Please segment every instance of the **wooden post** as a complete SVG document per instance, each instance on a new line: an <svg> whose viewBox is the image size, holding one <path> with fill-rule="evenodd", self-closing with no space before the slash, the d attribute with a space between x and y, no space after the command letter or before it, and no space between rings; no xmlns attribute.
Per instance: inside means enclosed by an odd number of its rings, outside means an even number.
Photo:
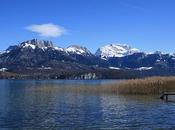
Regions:
<svg viewBox="0 0 175 130"><path fill-rule="evenodd" d="M160 99L164 100L164 94L162 94L160 98Z"/></svg>
<svg viewBox="0 0 175 130"><path fill-rule="evenodd" d="M168 94L166 94L166 101L168 101Z"/></svg>

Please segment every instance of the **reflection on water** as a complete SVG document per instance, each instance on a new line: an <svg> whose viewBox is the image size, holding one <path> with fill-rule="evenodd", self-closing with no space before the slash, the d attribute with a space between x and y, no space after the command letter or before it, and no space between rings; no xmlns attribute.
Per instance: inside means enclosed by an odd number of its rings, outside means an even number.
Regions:
<svg viewBox="0 0 175 130"><path fill-rule="evenodd" d="M97 84L97 85L113 81L104 81L100 82L100 80L96 81L63 81L23 81L1 80L0 83L0 129L15 130L24 129L63 129L83 129L81 130L88 129L135 129L175 129L175 123L174 119L175 115L175 103L167 103L163 102L156 97L144 96L122 96L102 94L70 93L55 91L34 91L33 87L42 87L42 85L49 84L50 87L57 85L60 86L70 85L75 84L73 85Z"/></svg>

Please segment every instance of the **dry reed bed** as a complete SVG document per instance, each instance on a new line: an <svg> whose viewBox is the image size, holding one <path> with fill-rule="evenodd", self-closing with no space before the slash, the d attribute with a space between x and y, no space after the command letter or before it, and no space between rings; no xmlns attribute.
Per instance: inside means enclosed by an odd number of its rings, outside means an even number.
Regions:
<svg viewBox="0 0 175 130"><path fill-rule="evenodd" d="M56 87L58 86L53 87L43 86L45 87L40 87L36 90L42 91L51 92L69 92L82 93L80 92L87 93L103 93L120 94L124 94L143 95L148 95L153 94L151 95L160 94L165 91L175 91L175 77L148 77L150 78L138 79L126 80L119 83L106 84L98 86L85 86L69 87Z"/></svg>
<svg viewBox="0 0 175 130"><path fill-rule="evenodd" d="M107 91L111 93L122 94L138 94L142 95L155 94L161 94L162 92L169 91L175 91L175 77L148 77L150 78L139 79L127 80L121 83L117 84L113 84L105 86L106 85L102 86L102 89L104 89L104 91Z"/></svg>

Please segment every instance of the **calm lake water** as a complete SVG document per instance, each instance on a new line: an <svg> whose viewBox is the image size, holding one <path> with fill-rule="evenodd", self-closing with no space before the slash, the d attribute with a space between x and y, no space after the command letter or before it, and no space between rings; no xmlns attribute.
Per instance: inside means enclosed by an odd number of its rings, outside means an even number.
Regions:
<svg viewBox="0 0 175 130"><path fill-rule="evenodd" d="M134 130L141 129L145 130L150 129L170 129L175 130L175 102L170 102L166 103L162 101L156 96L127 96L103 94L92 94L69 92L70 93L55 91L36 91L36 88L41 88L44 86L50 87L51 90L53 86L60 87L68 86L72 87L90 85L93 87L93 85L98 85L107 83L114 82L113 80L89 80L85 81L69 80L71 81L63 80L35 81L25 80L21 81L11 80L0 80L0 130L34 130L38 129L43 130L84 130L113 129L117 130L119 129Z"/></svg>

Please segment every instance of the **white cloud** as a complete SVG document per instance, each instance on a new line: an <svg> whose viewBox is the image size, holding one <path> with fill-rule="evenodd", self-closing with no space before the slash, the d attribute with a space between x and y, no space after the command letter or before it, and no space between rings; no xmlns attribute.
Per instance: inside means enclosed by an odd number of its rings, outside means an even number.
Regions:
<svg viewBox="0 0 175 130"><path fill-rule="evenodd" d="M62 26L61 28L61 26L50 23L46 24L37 24L39 25L35 24L31 25L25 28L28 30L39 34L40 36L45 37L59 37L67 32L66 31Z"/></svg>

